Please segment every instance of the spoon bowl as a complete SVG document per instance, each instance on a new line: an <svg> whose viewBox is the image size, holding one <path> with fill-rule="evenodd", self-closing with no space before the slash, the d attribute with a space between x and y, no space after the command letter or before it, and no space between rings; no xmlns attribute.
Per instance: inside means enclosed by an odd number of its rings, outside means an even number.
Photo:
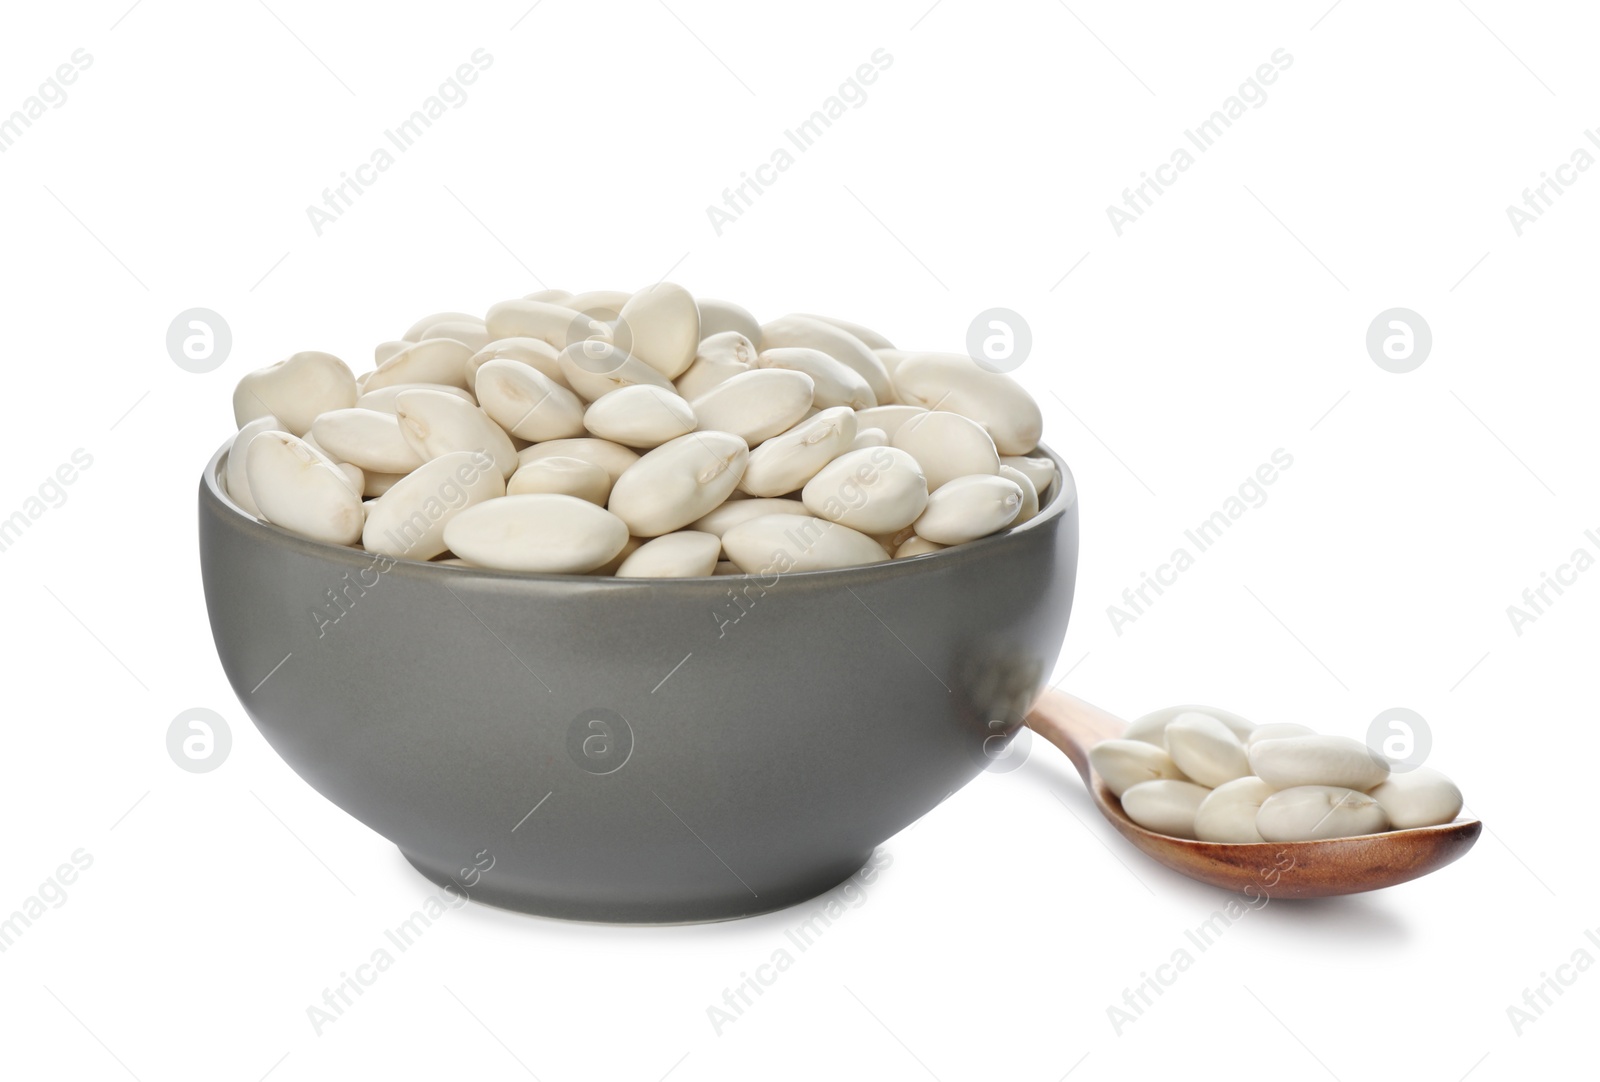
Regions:
<svg viewBox="0 0 1600 1082"><path fill-rule="evenodd" d="M1088 750L1099 741L1121 737L1126 723L1094 705L1060 692L1047 691L1027 718L1028 726L1062 750L1077 768L1098 809L1127 840L1154 860L1189 877L1255 898L1313 898L1358 893L1396 885L1440 869L1463 856L1477 840L1483 827L1478 819L1459 818L1449 824L1337 839L1283 843L1217 843L1171 837L1148 830L1129 818L1118 799L1089 764Z"/></svg>

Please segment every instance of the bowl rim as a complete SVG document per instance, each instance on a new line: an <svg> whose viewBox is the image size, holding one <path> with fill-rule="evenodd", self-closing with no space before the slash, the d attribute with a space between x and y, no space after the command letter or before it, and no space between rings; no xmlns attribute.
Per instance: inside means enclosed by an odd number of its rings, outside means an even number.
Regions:
<svg viewBox="0 0 1600 1082"><path fill-rule="evenodd" d="M539 573L454 565L374 553L358 547L339 545L309 538L250 514L229 497L222 479L234 436L230 436L209 459L201 478L201 503L236 519L237 529L254 532L262 541L326 559L359 561L388 560L387 574L402 568L414 574L440 576L442 581L478 580L587 586L591 588L632 589L666 585L770 578L761 572L700 576L618 578L613 575ZM1041 441L1028 455L1049 457L1058 472L1050 499L1029 522L935 552L851 567L776 573L785 581L796 579L811 581L879 574L890 568L911 569L963 557L975 557L1058 518L1077 505L1077 488L1074 476L1062 457Z"/></svg>

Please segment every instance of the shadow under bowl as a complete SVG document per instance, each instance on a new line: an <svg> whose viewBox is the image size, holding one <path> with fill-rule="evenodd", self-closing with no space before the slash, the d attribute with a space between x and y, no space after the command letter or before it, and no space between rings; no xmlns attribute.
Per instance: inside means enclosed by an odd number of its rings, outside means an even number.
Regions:
<svg viewBox="0 0 1600 1082"><path fill-rule="evenodd" d="M319 793L394 843L429 880L481 902L546 916L602 922L673 923L729 919L789 906L828 890L859 870L876 847L975 777L1017 729L1054 667L1069 619L1078 551L1077 491L1064 461L1042 447L1060 472L1039 515L1019 528L926 556L834 571L656 580L511 573L393 559L307 539L249 516L225 495L225 447L208 463L199 488L200 560L211 626L221 664L241 702L272 748Z"/></svg>

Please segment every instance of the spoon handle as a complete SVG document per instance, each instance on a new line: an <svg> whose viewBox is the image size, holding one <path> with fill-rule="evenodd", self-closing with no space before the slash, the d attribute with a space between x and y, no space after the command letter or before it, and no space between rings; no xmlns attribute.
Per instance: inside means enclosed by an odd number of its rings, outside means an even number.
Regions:
<svg viewBox="0 0 1600 1082"><path fill-rule="evenodd" d="M1090 777L1088 749L1100 741L1119 737L1126 726L1124 721L1102 709L1064 692L1047 689L1024 722L1034 731L1052 743L1068 756L1088 786Z"/></svg>

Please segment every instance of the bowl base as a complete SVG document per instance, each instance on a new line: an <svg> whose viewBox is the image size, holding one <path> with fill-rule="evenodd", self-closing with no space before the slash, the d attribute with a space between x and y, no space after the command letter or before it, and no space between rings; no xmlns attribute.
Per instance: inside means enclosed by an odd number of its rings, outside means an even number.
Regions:
<svg viewBox="0 0 1600 1082"><path fill-rule="evenodd" d="M825 894L849 880L873 858L873 849L813 872L782 886L756 895L746 888L740 894L684 900L619 899L587 900L548 896L535 889L493 882L491 873L466 893L473 902L532 915L579 922L642 925L671 925L719 922L764 914L791 907ZM402 849L401 854L423 876L438 886L463 890L453 868L447 869Z"/></svg>

